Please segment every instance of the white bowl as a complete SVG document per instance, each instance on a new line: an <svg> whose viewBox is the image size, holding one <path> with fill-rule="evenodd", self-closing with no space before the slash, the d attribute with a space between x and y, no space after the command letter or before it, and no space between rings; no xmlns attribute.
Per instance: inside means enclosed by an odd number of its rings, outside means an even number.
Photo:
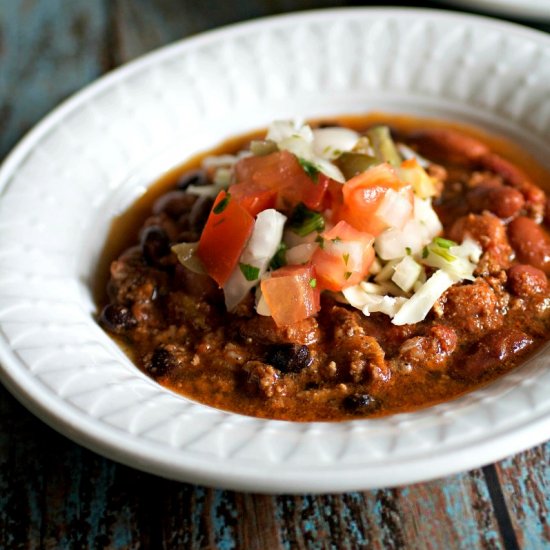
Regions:
<svg viewBox="0 0 550 550"><path fill-rule="evenodd" d="M550 373L547 347L515 371L487 387L456 400L411 414L339 423L295 423L257 419L219 411L190 401L161 387L141 373L94 322L89 280L112 217L165 169L233 134L267 125L271 119L299 115L308 117L379 110L449 118L475 124L513 138L549 167L550 117L550 37L491 19L432 11L391 9L358 9L314 12L262 20L201 35L163 49L110 74L65 103L42 122L15 149L0 171L0 352L2 382L35 414L68 437L115 460L170 478L236 489L270 492L326 492L399 485L450 474L491 462L550 438Z"/></svg>

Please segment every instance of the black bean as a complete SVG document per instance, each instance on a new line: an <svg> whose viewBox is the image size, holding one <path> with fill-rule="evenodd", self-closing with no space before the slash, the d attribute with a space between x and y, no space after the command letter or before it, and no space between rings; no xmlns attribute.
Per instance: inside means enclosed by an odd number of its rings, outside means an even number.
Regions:
<svg viewBox="0 0 550 550"><path fill-rule="evenodd" d="M213 205L214 200L210 197L204 196L198 199L194 204L189 216L189 223L192 230L200 234L205 225Z"/></svg>
<svg viewBox="0 0 550 550"><path fill-rule="evenodd" d="M342 402L343 408L352 413L363 414L371 413L377 409L379 405L378 401L370 395L366 393L354 393L356 394L351 394L345 397Z"/></svg>
<svg viewBox="0 0 550 550"><path fill-rule="evenodd" d="M173 190L161 195L155 202L152 210L154 214L164 213L172 219L176 220L184 214L189 213L192 209L194 204L197 200L197 196L180 190Z"/></svg>
<svg viewBox="0 0 550 550"><path fill-rule="evenodd" d="M108 304L103 309L99 317L100 324L107 329L113 332L120 333L130 329L136 326L137 322L129 308L116 304Z"/></svg>
<svg viewBox="0 0 550 550"><path fill-rule="evenodd" d="M201 169L197 169L195 170L191 170L184 173L179 177L176 183L176 188L180 190L186 190L190 185L197 186L203 186L209 184L210 182L207 175L205 171Z"/></svg>
<svg viewBox="0 0 550 550"><path fill-rule="evenodd" d="M310 354L307 346L303 345L283 344L271 346L266 355L266 362L276 368L285 373L296 373L311 365L313 359Z"/></svg>
<svg viewBox="0 0 550 550"><path fill-rule="evenodd" d="M140 240L143 256L147 264L154 266L162 266L161 260L170 253L170 241L164 229L158 226L148 226L142 231Z"/></svg>
<svg viewBox="0 0 550 550"><path fill-rule="evenodd" d="M152 376L156 378L161 377L165 375L177 367L177 362L173 354L163 347L159 347L154 350L150 361L146 367L147 372Z"/></svg>

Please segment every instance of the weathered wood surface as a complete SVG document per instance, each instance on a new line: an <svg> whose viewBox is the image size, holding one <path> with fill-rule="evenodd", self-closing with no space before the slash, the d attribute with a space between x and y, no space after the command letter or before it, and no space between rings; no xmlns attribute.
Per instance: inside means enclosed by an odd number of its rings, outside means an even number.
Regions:
<svg viewBox="0 0 550 550"><path fill-rule="evenodd" d="M168 481L118 465L78 446L48 428L19 405L4 389L0 389L0 548L213 548L274 549L319 548L350 549L363 548L386 549L520 548L531 549L550 548L550 443L481 469L435 481L397 489L317 496L265 496L222 491ZM231 2L171 0L0 0L0 159L26 131L61 100L113 67L166 43L222 24L292 9L341 5L345 2L275 0Z"/></svg>

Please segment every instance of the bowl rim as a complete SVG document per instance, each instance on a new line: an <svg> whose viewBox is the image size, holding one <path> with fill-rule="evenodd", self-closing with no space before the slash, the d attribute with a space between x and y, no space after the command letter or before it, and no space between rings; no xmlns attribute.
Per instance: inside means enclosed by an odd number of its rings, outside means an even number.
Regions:
<svg viewBox="0 0 550 550"><path fill-rule="evenodd" d="M321 473L335 470L334 465L312 470L310 464L303 468L292 465L292 471L285 471L285 484L246 464L239 470L219 472L224 460L204 461L196 457L189 457L187 462L176 464L158 451L165 447L148 440L145 447L139 438L112 426L100 425L97 421L69 404L21 368L22 363L9 345L5 335L1 334L0 344L1 379L10 392L27 408L53 428L86 447L121 463L166 477L234 489L269 492L280 492L281 488L298 492L334 492L364 488L358 479L366 466L359 464L355 467L347 465L340 475L326 478L321 488L311 480ZM180 52L197 48L209 43L268 25L282 25L317 20L329 20L342 14L353 15L418 17L427 16L437 19L467 21L510 32L550 46L550 37L543 33L512 23L497 21L489 17L454 13L439 10L407 8L371 8L365 7L316 10L273 16L243 23L237 23L177 41L145 55L110 72L64 101L24 136L0 166L0 200L4 196L11 177L33 148L57 123L89 99L128 77ZM379 486L396 486L442 476L457 472L456 460L448 460L449 456L460 461L462 470L492 462L546 440L550 435L550 415L543 413L530 419L527 425L512 428L505 433L497 431L475 446L477 451L481 450L483 461L468 447L450 450L436 456L408 460L408 467L415 472L387 471L386 464L380 467ZM307 428L320 424L313 422L302 424ZM349 421L348 425L362 421Z"/></svg>

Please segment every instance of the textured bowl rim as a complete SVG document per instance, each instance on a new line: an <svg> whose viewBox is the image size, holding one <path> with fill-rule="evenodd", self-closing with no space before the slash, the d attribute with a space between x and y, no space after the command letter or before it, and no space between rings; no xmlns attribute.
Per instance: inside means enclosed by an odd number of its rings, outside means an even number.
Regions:
<svg viewBox="0 0 550 550"><path fill-rule="evenodd" d="M12 394L38 417L55 429L77 442L103 455L136 468L166 477L234 489L268 492L293 491L333 492L384 486L395 486L435 478L489 463L544 441L550 436L550 416L544 414L530 418L528 423L505 432L491 433L483 443L451 450L433 457L407 461L407 468L388 468L387 464L371 467L370 481L364 483L361 478L366 466L359 464L355 467L347 465L340 471L332 465L326 468L296 467L284 472L284 479L270 477L269 472L244 464L241 469L231 471L223 470L223 460L207 461L191 456L185 464L176 463L160 452L163 447L149 440L145 442L113 427L99 424L97 420L74 408L28 374L2 334L0 353L2 381ZM181 51L187 51L215 41L267 26L283 26L289 23L330 20L340 14L375 17L380 16L428 17L435 19L464 21L509 32L550 46L550 38L543 33L484 17L451 13L434 10L391 8L351 8L320 10L270 17L246 23L240 23L182 40L141 57L104 76L61 104L24 137L5 160L0 170L0 196L4 194L6 183L40 139L61 120L90 98L125 78Z"/></svg>

